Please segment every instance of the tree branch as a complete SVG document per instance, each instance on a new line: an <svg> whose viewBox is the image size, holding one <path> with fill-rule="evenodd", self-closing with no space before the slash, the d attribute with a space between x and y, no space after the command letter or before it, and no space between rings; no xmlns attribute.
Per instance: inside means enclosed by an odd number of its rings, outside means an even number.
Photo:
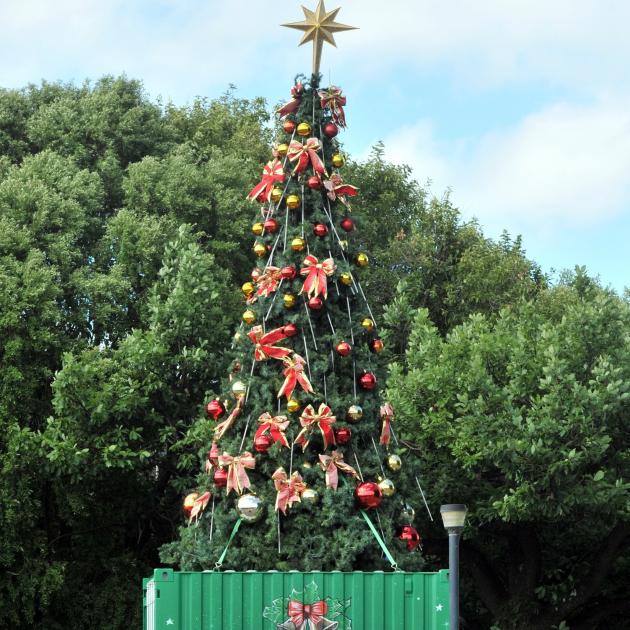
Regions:
<svg viewBox="0 0 630 630"><path fill-rule="evenodd" d="M467 540L462 542L461 549L462 557L466 566L471 572L477 588L479 595L486 607L490 610L494 617L498 617L502 608L508 599L508 594L505 587L496 573L491 566L484 554Z"/></svg>

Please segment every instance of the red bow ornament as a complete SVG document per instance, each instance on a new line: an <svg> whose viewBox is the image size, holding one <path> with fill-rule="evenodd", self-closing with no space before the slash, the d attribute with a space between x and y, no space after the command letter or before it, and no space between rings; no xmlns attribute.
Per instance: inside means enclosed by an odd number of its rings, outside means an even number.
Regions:
<svg viewBox="0 0 630 630"><path fill-rule="evenodd" d="M255 458L251 453L246 452L238 457L233 457L226 453L219 457L219 466L228 468L228 473L226 491L227 496L234 489L239 496L243 491L251 486L246 469L255 469Z"/></svg>
<svg viewBox="0 0 630 630"><path fill-rule="evenodd" d="M391 435L391 423L394 419L394 411L392 405L388 402L380 406L380 414L382 421L382 428L380 438L380 444L387 445L390 443Z"/></svg>
<svg viewBox="0 0 630 630"><path fill-rule="evenodd" d="M314 393L313 388L304 371L306 362L300 355L294 354L284 358L283 360L285 367L283 373L285 380L278 394L278 398L284 395L289 400L298 382L306 393Z"/></svg>
<svg viewBox="0 0 630 630"><path fill-rule="evenodd" d="M267 297L272 293L276 291L282 278L281 271L278 267L271 266L266 268L258 278L256 282L258 286L256 294L258 296Z"/></svg>
<svg viewBox="0 0 630 630"><path fill-rule="evenodd" d="M259 426L255 435L255 440L268 432L269 432L274 442L280 442L282 446L289 447L288 441L285 432L290 423L286 416L277 416L273 417L269 412L265 412L258 419Z"/></svg>
<svg viewBox="0 0 630 630"><path fill-rule="evenodd" d="M327 299L327 276L331 276L336 271L336 265L331 257L321 262L313 255L308 255L304 260L300 275L307 275L300 293L305 292L311 297L322 295Z"/></svg>
<svg viewBox="0 0 630 630"><path fill-rule="evenodd" d="M328 107L330 110L332 115L333 121L343 128L346 127L345 113L343 108L346 104L346 97L342 95L342 90L335 86L331 86L327 89L318 91L321 102L321 107L324 108Z"/></svg>
<svg viewBox="0 0 630 630"><path fill-rule="evenodd" d="M276 111L280 118L282 118L291 113L294 113L298 109L301 102L301 97L304 91L304 88L301 82L298 82L291 90L292 100L283 105L283 106Z"/></svg>
<svg viewBox="0 0 630 630"><path fill-rule="evenodd" d="M263 169L263 175L261 180L250 192L247 196L248 199L253 200L258 199L259 195L263 194L264 199L268 202L270 202L272 190L275 184L284 182L285 176L282 164L278 159L274 159L266 164Z"/></svg>
<svg viewBox="0 0 630 630"><path fill-rule="evenodd" d="M320 466L326 474L326 486L335 490L338 488L338 469L360 480L360 478L356 470L350 465L343 461L343 452L336 450L333 451L331 456L323 454L319 455L320 462Z"/></svg>
<svg viewBox="0 0 630 630"><path fill-rule="evenodd" d="M254 356L256 361L263 361L271 358L282 359L292 353L290 349L282 347L275 347L274 344L288 337L284 332L282 327L272 330L265 334L261 325L253 327L247 335L255 345Z"/></svg>
<svg viewBox="0 0 630 630"><path fill-rule="evenodd" d="M206 507L211 497L211 493L207 491L195 500L192 508L190 514L189 521L189 525L193 520L197 520Z"/></svg>
<svg viewBox="0 0 630 630"><path fill-rule="evenodd" d="M221 439L224 435L232 426L236 420L241 414L243 405L243 399L239 399L235 407L229 415L227 419L220 423L215 427L214 434L214 439L217 441Z"/></svg>
<svg viewBox="0 0 630 630"><path fill-rule="evenodd" d="M294 472L289 479L284 469L281 467L276 470L272 476L277 494L275 507L276 511L280 510L286 515L287 508L292 506L295 502L301 502L301 495L307 487L303 481L301 476L298 472Z"/></svg>
<svg viewBox="0 0 630 630"><path fill-rule="evenodd" d="M310 435L315 427L319 428L323 437L324 449L328 447L329 444L334 445L336 444L334 433L332 426L336 421L336 417L332 415L332 411L325 403L321 403L316 413L314 407L310 404L305 408L300 417L300 421L302 429L296 438L295 443L302 446L303 451L306 449L310 441Z"/></svg>
<svg viewBox="0 0 630 630"><path fill-rule="evenodd" d="M344 184L341 175L334 173L329 179L324 181L323 184L327 192L327 196L331 201L335 201L337 198L347 206L349 205L346 197L348 196L353 197L358 195L358 188L348 184Z"/></svg>
<svg viewBox="0 0 630 630"><path fill-rule="evenodd" d="M308 604L304 604L296 600L289 600L288 605L288 613L290 620L297 630L317 630L320 624L324 619L325 614L327 613L328 607L325 601L321 600Z"/></svg>
<svg viewBox="0 0 630 630"><path fill-rule="evenodd" d="M211 474L213 469L218 467L218 458L220 454L218 446L216 442L213 442L206 461L205 470L207 474Z"/></svg>
<svg viewBox="0 0 630 630"><path fill-rule="evenodd" d="M325 166L317 152L321 150L321 145L319 139L313 137L306 140L303 145L300 141L294 140L290 143L287 155L290 161L298 161L292 173L297 174L304 172L310 162L315 172L322 175L326 174Z"/></svg>

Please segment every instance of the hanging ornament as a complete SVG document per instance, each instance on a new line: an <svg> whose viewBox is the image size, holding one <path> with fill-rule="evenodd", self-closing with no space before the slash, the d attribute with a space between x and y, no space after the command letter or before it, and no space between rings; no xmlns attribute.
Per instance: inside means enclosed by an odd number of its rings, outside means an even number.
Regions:
<svg viewBox="0 0 630 630"><path fill-rule="evenodd" d="M280 467L274 473L272 477L277 494L275 506L276 511L281 511L286 515L287 508L292 507L294 503L301 502L301 494L306 489L306 485L303 481L301 476L298 472L294 472L289 479L284 469Z"/></svg>
<svg viewBox="0 0 630 630"><path fill-rule="evenodd" d="M236 381L232 384L231 389L232 393L235 399L239 400L245 396L247 392L247 385L241 381Z"/></svg>
<svg viewBox="0 0 630 630"><path fill-rule="evenodd" d="M209 402L206 407L207 416L216 421L225 414L226 410L224 405L218 398Z"/></svg>
<svg viewBox="0 0 630 630"><path fill-rule="evenodd" d="M295 413L299 411L301 407L301 406L300 402L296 399L292 398L288 400L287 405L287 409L289 413Z"/></svg>
<svg viewBox="0 0 630 630"><path fill-rule="evenodd" d="M217 443L214 441L210 450L207 455L205 466L205 472L210 475L214 469L218 467L218 459L220 452Z"/></svg>
<svg viewBox="0 0 630 630"><path fill-rule="evenodd" d="M282 118L288 115L297 111L299 107L301 102L301 98L304 92L304 88L301 82L298 81L291 89L291 100L285 104L280 108L276 112L280 118Z"/></svg>
<svg viewBox="0 0 630 630"><path fill-rule="evenodd" d="M297 134L303 137L310 136L311 132L312 129L310 124L309 123L304 121L304 122L299 123L297 127Z"/></svg>
<svg viewBox="0 0 630 630"><path fill-rule="evenodd" d="M330 445L335 445L335 438L332 426L336 421L336 417L332 413L330 407L324 403L321 403L316 413L314 406L308 404L300 416L300 422L302 429L295 440L295 444L302 446L302 450L305 451L310 441L311 435L315 428L319 428L322 436L324 448L325 450Z"/></svg>
<svg viewBox="0 0 630 630"><path fill-rule="evenodd" d="M339 128L333 122L329 122L324 125L323 130L324 135L329 138L333 138L337 136L339 132Z"/></svg>
<svg viewBox="0 0 630 630"><path fill-rule="evenodd" d="M359 253L356 257L356 261L357 265L361 267L365 267L369 265L369 260L368 256L364 253Z"/></svg>
<svg viewBox="0 0 630 630"><path fill-rule="evenodd" d="M328 232L329 231L327 226L323 223L319 223L314 225L313 229L313 233L318 237L322 238L326 236L327 236Z"/></svg>
<svg viewBox="0 0 630 630"><path fill-rule="evenodd" d="M219 456L218 462L220 466L226 468L228 474L227 478L226 491L227 496L233 490L240 495L252 485L247 474L246 469L255 469L255 458L251 453L247 451L238 456L234 457L225 452Z"/></svg>
<svg viewBox="0 0 630 630"><path fill-rule="evenodd" d="M263 361L269 358L281 359L288 355L292 352L289 348L277 347L274 344L287 338L284 332L284 327L280 327L265 333L262 326L254 326L247 335L255 346L254 357L256 361Z"/></svg>
<svg viewBox="0 0 630 630"><path fill-rule="evenodd" d="M274 292L275 292L279 285L281 278L281 272L279 268L272 266L267 266L265 270L258 275L257 281L258 287L257 292L257 296L262 297L267 297Z"/></svg>
<svg viewBox="0 0 630 630"><path fill-rule="evenodd" d="M351 345L345 341L341 341L336 345L335 349L338 354L343 357L349 356L352 350Z"/></svg>
<svg viewBox="0 0 630 630"><path fill-rule="evenodd" d="M234 335L233 338L235 343L237 343L242 339L242 335L241 333L237 331Z"/></svg>
<svg viewBox="0 0 630 630"><path fill-rule="evenodd" d="M213 478L214 485L218 488L224 488L227 484L227 480L228 474L226 469L222 468L217 468L214 473Z"/></svg>
<svg viewBox="0 0 630 630"><path fill-rule="evenodd" d="M285 293L283 296L283 301L285 308L289 309L294 308L297 302L297 299L295 295L290 293Z"/></svg>
<svg viewBox="0 0 630 630"><path fill-rule="evenodd" d="M259 236L263 233L264 229L264 226L262 222L257 222L252 225L252 231L254 235Z"/></svg>
<svg viewBox="0 0 630 630"><path fill-rule="evenodd" d="M348 241L344 239L339 241L339 245L343 251L347 251L348 247Z"/></svg>
<svg viewBox="0 0 630 630"><path fill-rule="evenodd" d="M388 469L394 472L399 472L402 467L402 461L400 457L396 454L390 454L387 458L386 463Z"/></svg>
<svg viewBox="0 0 630 630"><path fill-rule="evenodd" d="M253 248L253 250L256 256L260 258L266 255L267 251L266 245L260 242L256 242Z"/></svg>
<svg viewBox="0 0 630 630"><path fill-rule="evenodd" d="M275 204L277 204L282 198L283 193L282 189L278 187L274 187L271 192L270 197L271 202Z"/></svg>
<svg viewBox="0 0 630 630"><path fill-rule="evenodd" d="M351 440L352 436L352 432L350 427L339 427L335 432L335 440L338 445L344 445L348 444Z"/></svg>
<svg viewBox="0 0 630 630"><path fill-rule="evenodd" d="M292 240L291 245L292 250L298 252L302 251L305 249L306 243L303 237L297 237Z"/></svg>
<svg viewBox="0 0 630 630"><path fill-rule="evenodd" d="M243 313L242 318L245 323L249 325L250 325L256 321L256 316L254 312L248 309Z"/></svg>
<svg viewBox="0 0 630 630"><path fill-rule="evenodd" d="M243 293L245 297L250 297L254 292L254 286L251 282L247 282L242 285L242 293Z"/></svg>
<svg viewBox="0 0 630 630"><path fill-rule="evenodd" d="M421 537L417 530L413 526L409 525L405 525L397 529L396 533L396 537L400 540L406 543L406 547L409 552L414 551L421 543Z"/></svg>
<svg viewBox="0 0 630 630"><path fill-rule="evenodd" d="M290 266L286 266L281 269L281 277L286 280L293 280L297 275L297 271L295 266L291 265Z"/></svg>
<svg viewBox="0 0 630 630"><path fill-rule="evenodd" d="M355 490L354 495L358 505L362 509L368 509L377 508L380 504L382 500L382 493L377 483L369 481L360 483Z"/></svg>
<svg viewBox="0 0 630 630"><path fill-rule="evenodd" d="M384 345L381 339L379 338L375 338L369 342L369 347L371 351L372 352L377 354L383 351Z"/></svg>
<svg viewBox="0 0 630 630"><path fill-rule="evenodd" d="M358 480L361 479L360 478L356 470L350 465L343 461L343 453L338 450L334 450L330 456L325 454L319 455L320 465L321 469L326 473L326 486L335 490L338 488L338 471L342 471Z"/></svg>
<svg viewBox="0 0 630 630"><path fill-rule="evenodd" d="M308 487L301 493L301 498L302 502L312 505L316 505L319 501L319 493L312 488Z"/></svg>
<svg viewBox="0 0 630 630"><path fill-rule="evenodd" d="M355 226L354 222L351 218L347 217L345 217L340 223L341 228L346 232L350 232L354 230Z"/></svg>
<svg viewBox="0 0 630 630"><path fill-rule="evenodd" d="M289 149L289 145L285 143L280 143L282 144L277 145L276 150L279 155L283 157L287 155Z"/></svg>
<svg viewBox="0 0 630 630"><path fill-rule="evenodd" d="M403 523L410 524L412 523L415 517L415 511L413 507L409 504L405 504L401 512L401 519Z"/></svg>
<svg viewBox="0 0 630 630"><path fill-rule="evenodd" d="M391 436L391 423L394 419L394 411L392 405L388 402L380 406L380 415L382 422L382 426L380 438L379 440L380 444L387 446L390 442Z"/></svg>
<svg viewBox="0 0 630 630"><path fill-rule="evenodd" d="M385 478L380 480L378 484L382 492L384 497L390 497L395 494L396 490L394 483L389 479Z"/></svg>
<svg viewBox="0 0 630 630"><path fill-rule="evenodd" d="M212 497L212 492L206 491L195 499L193 503L192 508L188 511L186 502L190 497L197 493L187 496L184 503L184 513L188 515L189 525L193 520L197 520L205 509L209 501Z"/></svg>
<svg viewBox="0 0 630 630"><path fill-rule="evenodd" d="M274 440L270 435L266 434L256 435L254 442L254 447L257 453L266 453L269 448L274 444Z"/></svg>
<svg viewBox="0 0 630 630"><path fill-rule="evenodd" d="M346 197L353 197L358 195L358 188L348 184L344 184L341 175L338 173L333 173L327 181L326 179L323 183L326 189L328 198L332 201L339 199L342 203L350 209L350 205Z"/></svg>
<svg viewBox="0 0 630 630"><path fill-rule="evenodd" d="M227 419L217 424L214 430L214 440L216 441L220 440L233 425L237 418L241 415L244 403L244 395L241 388L244 384L238 381L232 386L237 385L237 390L234 394L237 399L237 403L229 415Z"/></svg>
<svg viewBox="0 0 630 630"><path fill-rule="evenodd" d="M322 182L319 176L316 175L310 176L307 181L307 185L309 189L313 190L317 190L321 188L322 186Z"/></svg>
<svg viewBox="0 0 630 630"><path fill-rule="evenodd" d="M272 416L269 412L265 412L258 419L259 426L256 432L255 437L256 441L260 437L269 436L271 440L271 444L278 442L283 446L288 448L289 444L285 432L290 423L286 416Z"/></svg>
<svg viewBox="0 0 630 630"><path fill-rule="evenodd" d="M295 336L298 332L297 325L291 322L292 323L287 324L283 327L283 331L286 337L291 337Z"/></svg>
<svg viewBox="0 0 630 630"><path fill-rule="evenodd" d="M264 223L264 230L271 234L277 233L280 227L279 223L276 219L272 217L267 219Z"/></svg>
<svg viewBox="0 0 630 630"><path fill-rule="evenodd" d="M339 87L333 85L327 88L318 91L318 95L320 98L320 103L322 108L328 108L330 111L334 122L338 124L340 127L345 128L346 124L345 113L343 108L346 104L347 100L345 96L343 96L342 91Z"/></svg>
<svg viewBox="0 0 630 630"><path fill-rule="evenodd" d="M374 374L370 372L366 372L359 377L359 383L361 388L367 391L372 391L376 386L376 378Z"/></svg>
<svg viewBox="0 0 630 630"><path fill-rule="evenodd" d="M348 272L342 272L339 278L341 283L346 286L350 286L352 283L352 275Z"/></svg>
<svg viewBox="0 0 630 630"><path fill-rule="evenodd" d="M374 327L374 323L372 319L368 318L366 318L362 320L361 324L364 329L369 332L373 331Z"/></svg>
<svg viewBox="0 0 630 630"><path fill-rule="evenodd" d="M245 494L238 498L236 506L237 513L241 520L247 523L253 523L259 520L262 515L264 509L264 505L262 499L256 495L252 494Z"/></svg>
<svg viewBox="0 0 630 630"><path fill-rule="evenodd" d="M258 281L263 273L263 272L260 268L256 267L254 268L253 268L251 273L250 276L253 282L258 282Z"/></svg>
<svg viewBox="0 0 630 630"><path fill-rule="evenodd" d="M308 307L312 310L318 311L322 309L323 307L323 301L320 297L316 296L317 297L313 297L308 300Z"/></svg>
<svg viewBox="0 0 630 630"><path fill-rule="evenodd" d="M296 209L300 207L301 199L299 195L295 194L290 194L286 199L286 204L289 209Z"/></svg>
<svg viewBox="0 0 630 630"><path fill-rule="evenodd" d="M292 134L295 130L296 126L295 122L289 119L286 119L283 123L283 127L284 131L288 134Z"/></svg>
<svg viewBox="0 0 630 630"><path fill-rule="evenodd" d="M300 293L305 292L312 297L320 295L327 299L327 277L332 275L336 271L336 266L332 258L325 259L320 262L314 255L309 255L305 257L300 274L307 275Z"/></svg>
<svg viewBox="0 0 630 630"><path fill-rule="evenodd" d="M339 168L343 167L345 163L345 159L343 155L339 153L337 153L332 156L331 160L334 167Z"/></svg>
<svg viewBox="0 0 630 630"><path fill-rule="evenodd" d="M275 183L280 182L284 182L285 176L282 164L277 158L268 162L263 169L263 175L261 180L250 192L247 196L250 200L258 199L262 197L263 202L270 200Z"/></svg>
<svg viewBox="0 0 630 630"><path fill-rule="evenodd" d="M191 513L195 502L198 498L200 494L196 493L191 493L187 495L184 499L182 508L185 516L188 519L190 519Z"/></svg>
<svg viewBox="0 0 630 630"><path fill-rule="evenodd" d="M287 400L291 399L294 389L298 383L306 393L314 393L313 388L304 371L306 364L304 358L295 353L291 356L285 357L283 360L285 368L283 372L285 379L278 394L278 398L286 396Z"/></svg>
<svg viewBox="0 0 630 630"><path fill-rule="evenodd" d="M363 411L360 406L355 404L350 406L347 411L346 416L347 420L353 423L357 423L362 419L363 415Z"/></svg>
<svg viewBox="0 0 630 630"><path fill-rule="evenodd" d="M318 153L322 150L319 138L311 137L304 143L294 139L289 146L288 159L292 162L297 162L291 174L296 175L304 172L310 164L315 174L323 175L327 175L324 164Z"/></svg>

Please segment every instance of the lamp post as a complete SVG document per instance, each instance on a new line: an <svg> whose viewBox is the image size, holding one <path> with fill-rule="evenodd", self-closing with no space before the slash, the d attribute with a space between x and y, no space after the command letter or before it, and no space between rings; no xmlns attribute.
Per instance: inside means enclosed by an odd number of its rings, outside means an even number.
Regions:
<svg viewBox="0 0 630 630"><path fill-rule="evenodd" d="M450 630L458 630L459 626L459 546L460 536L464 526L467 512L467 507L462 504L448 504L440 506L440 511L443 521L444 526L448 533L449 539L449 586L450 622L449 624Z"/></svg>

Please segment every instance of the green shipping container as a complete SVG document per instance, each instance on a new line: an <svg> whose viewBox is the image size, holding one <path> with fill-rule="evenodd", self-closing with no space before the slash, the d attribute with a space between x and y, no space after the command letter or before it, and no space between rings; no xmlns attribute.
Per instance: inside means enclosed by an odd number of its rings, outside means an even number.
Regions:
<svg viewBox="0 0 630 630"><path fill-rule="evenodd" d="M435 573L291 572L176 572L171 569L155 569L153 577L144 580L144 630L428 630L448 628L449 617L448 600L448 571L444 570Z"/></svg>

